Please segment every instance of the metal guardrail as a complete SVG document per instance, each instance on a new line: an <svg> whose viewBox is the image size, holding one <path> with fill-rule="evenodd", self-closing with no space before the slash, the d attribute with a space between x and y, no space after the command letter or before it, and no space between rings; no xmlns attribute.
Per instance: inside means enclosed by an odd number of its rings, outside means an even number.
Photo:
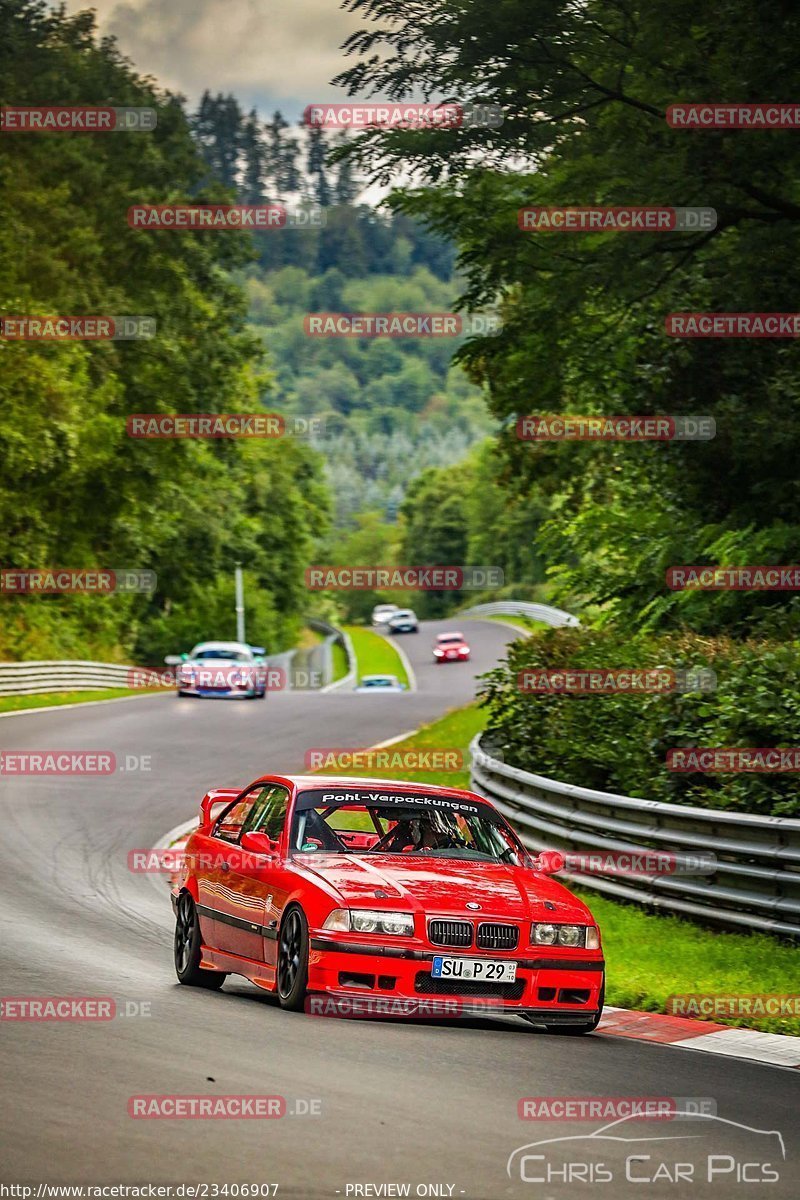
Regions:
<svg viewBox="0 0 800 1200"><path fill-rule="evenodd" d="M111 688L135 688L144 684L135 682L153 669L127 664L114 664L83 660L38 660L12 663L0 663L0 696L29 695L57 692L101 690ZM326 685L322 690L331 690L355 684L356 675L356 660L349 637L342 631L324 622L310 620L309 624L328 635L325 642L317 649L324 652L318 668ZM278 668L285 672L288 686L296 687L295 678L303 674L297 670L297 653L295 649L265 657L268 667ZM337 639L343 644L348 662L348 674L340 680L330 683L333 672L330 644Z"/></svg>
<svg viewBox="0 0 800 1200"><path fill-rule="evenodd" d="M131 673L138 669L129 665L111 664L80 660L60 661L43 660L14 663L0 663L0 696L35 694L39 693L128 687Z"/></svg>
<svg viewBox="0 0 800 1200"><path fill-rule="evenodd" d="M322 647L323 656L321 669L323 673L324 685L320 690L324 692L346 689L355 686L357 675L357 661L350 637L346 632L324 621L313 618L309 618L306 623L312 628L327 635ZM343 647L347 662L347 673L339 679L332 681L333 665L332 646L336 641Z"/></svg>
<svg viewBox="0 0 800 1200"><path fill-rule="evenodd" d="M477 605L462 611L461 615L468 616L504 616L524 616L532 620L544 623L552 627L579 626L580 622L576 616L558 608L538 603L519 601L497 601Z"/></svg>
<svg viewBox="0 0 800 1200"><path fill-rule="evenodd" d="M715 856L713 870L708 873L633 874L622 877L613 871L566 872L558 877L610 896L730 927L800 937L800 820L684 806L601 792L541 776L504 764L482 748L480 734L471 742L471 787L491 800L515 827L530 850L559 850L585 854L635 854L650 851L671 852L687 860L694 855Z"/></svg>

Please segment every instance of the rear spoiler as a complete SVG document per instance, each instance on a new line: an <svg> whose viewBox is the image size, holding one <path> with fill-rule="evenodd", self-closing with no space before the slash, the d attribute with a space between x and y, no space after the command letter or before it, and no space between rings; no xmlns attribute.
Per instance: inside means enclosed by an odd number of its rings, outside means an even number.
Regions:
<svg viewBox="0 0 800 1200"><path fill-rule="evenodd" d="M215 789L208 792L201 801L200 810L200 829L211 825L213 818L212 811L215 806L226 805L237 798L241 793L241 788L228 789Z"/></svg>

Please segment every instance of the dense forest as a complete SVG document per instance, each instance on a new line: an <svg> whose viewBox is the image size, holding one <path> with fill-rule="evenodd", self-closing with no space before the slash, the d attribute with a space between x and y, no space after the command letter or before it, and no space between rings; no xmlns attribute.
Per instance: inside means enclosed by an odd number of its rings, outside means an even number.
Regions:
<svg viewBox="0 0 800 1200"><path fill-rule="evenodd" d="M146 314L157 322L157 337L139 341L0 342L0 562L9 567L150 568L159 582L153 595L1 597L0 658L87 657L152 661L198 637L232 630L234 563L245 563L252 631L269 646L292 645L305 605L302 571L328 519L328 496L317 455L300 441L137 441L127 437L125 419L130 413L254 411L268 385L260 342L247 327L246 299L232 276L251 260L250 238L236 233L212 237L131 230L125 221L128 205L176 196L223 201L229 194L210 179L181 101L138 76L109 39L98 40L92 12L71 16L36 0L0 0L0 103L148 106L157 109L158 125L152 133L41 133L0 138L0 310L5 314Z"/></svg>
<svg viewBox="0 0 800 1200"><path fill-rule="evenodd" d="M450 468L493 428L480 390L452 359L462 340L412 339L311 339L304 333L303 318L307 312L450 312L459 294L453 242L427 230L422 222L363 202L360 183L346 159L332 165L335 152L346 145L346 135L292 125L277 111L268 122L244 112L234 96L204 94L189 124L212 178L233 189L242 202L279 201L290 206L322 206L325 224L264 234L254 238L254 262L238 275L247 295L250 327L262 339L274 376L264 402L290 414L313 414L324 419L326 432L316 445L325 458L332 495L334 529L352 529L359 513L376 511L390 524L395 521L409 481L427 466Z"/></svg>
<svg viewBox="0 0 800 1200"><path fill-rule="evenodd" d="M389 193L390 211L419 219L456 242L466 304L476 308L499 301L504 319L500 337L471 340L459 354L473 381L483 386L502 431L494 448L450 471L427 471L406 494L400 543L404 551L427 547L434 531L474 562L484 557L471 514L484 504L498 560L507 564L514 544L527 546L508 575L517 583L543 581L544 594L581 615L583 634L544 633L519 644L487 683L491 727L511 761L617 791L787 815L800 810L791 776L670 774L664 760L673 745L792 746L800 726L795 682L800 668L800 599L795 591L670 589L665 576L671 565L796 564L800 558L800 350L796 338L669 338L664 325L670 312L795 312L800 202L797 180L800 145L793 131L675 130L665 116L677 101L761 101L794 93L800 13L796 5L770 0L754 9L740 1L627 5L611 0L543 5L437 0L411 10L399 0L348 0L366 25L346 43L353 63L338 79L351 95L405 100L418 93L500 105L505 121L495 129L368 129L335 154L373 186L389 186L399 171L416 184ZM520 694L515 672L530 667L595 665L633 667L654 662L715 668L719 687L710 695L545 697ZM711 415L717 437L704 442L524 442L515 437L517 418L525 413ZM518 210L534 205L694 205L716 209L716 227L694 233L522 232Z"/></svg>

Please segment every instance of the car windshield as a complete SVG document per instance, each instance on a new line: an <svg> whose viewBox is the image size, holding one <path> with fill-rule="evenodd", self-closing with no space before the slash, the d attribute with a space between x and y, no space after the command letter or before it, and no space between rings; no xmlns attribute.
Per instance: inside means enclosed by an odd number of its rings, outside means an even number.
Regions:
<svg viewBox="0 0 800 1200"><path fill-rule="evenodd" d="M379 678L363 679L360 686L366 688L382 688L396 686L396 680L388 677L383 677Z"/></svg>
<svg viewBox="0 0 800 1200"><path fill-rule="evenodd" d="M487 806L472 801L414 794L389 794L377 791L346 789L331 790L315 789L299 795L293 821L291 844L293 853L412 856L500 862L511 865L530 865L530 860L505 820Z"/></svg>
<svg viewBox="0 0 800 1200"><path fill-rule="evenodd" d="M206 649L202 648L193 652L192 657L195 660L218 660L233 661L241 663L251 661L251 657L248 653L241 651L221 649Z"/></svg>

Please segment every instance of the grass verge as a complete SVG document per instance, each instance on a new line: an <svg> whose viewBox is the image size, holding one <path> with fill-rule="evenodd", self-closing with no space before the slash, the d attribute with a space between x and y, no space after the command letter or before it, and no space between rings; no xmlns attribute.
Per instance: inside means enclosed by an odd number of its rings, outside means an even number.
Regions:
<svg viewBox="0 0 800 1200"><path fill-rule="evenodd" d="M346 653L342 644L337 641L332 644L332 664L333 670L332 683L342 678L348 673L348 662Z"/></svg>
<svg viewBox="0 0 800 1200"><path fill-rule="evenodd" d="M606 998L609 1005L665 1013L668 997L689 994L752 996L763 994L798 994L798 950L790 944L764 934L742 934L706 928L680 918L649 912L636 906L613 901L590 891L579 891L600 925L608 968ZM375 775L454 787L469 787L469 742L485 726L486 714L474 704L451 712L391 747L391 751L457 748L463 750L463 770L443 772L394 770L348 771L350 775ZM800 1035L800 1017L713 1018L717 1023L785 1034Z"/></svg>
<svg viewBox="0 0 800 1200"><path fill-rule="evenodd" d="M45 693L33 695L0 697L0 713L22 711L44 707L74 704L89 701L106 700L146 694L156 694L165 692L165 688L141 689L104 689L57 693Z"/></svg>
<svg viewBox="0 0 800 1200"><path fill-rule="evenodd" d="M364 675L385 673L396 675L399 681L408 685L408 677L401 659L392 643L387 639L364 627L351 625L344 627L351 639L357 660L357 669L359 681Z"/></svg>

